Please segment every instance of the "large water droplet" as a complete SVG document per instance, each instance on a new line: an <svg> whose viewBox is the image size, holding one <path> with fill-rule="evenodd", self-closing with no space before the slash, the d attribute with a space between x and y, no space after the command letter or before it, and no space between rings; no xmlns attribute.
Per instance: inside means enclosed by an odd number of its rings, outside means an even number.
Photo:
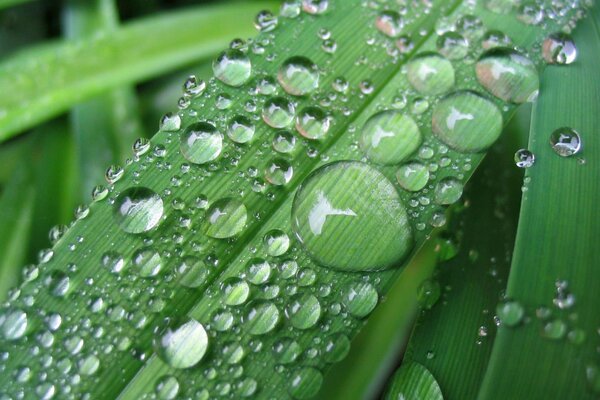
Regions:
<svg viewBox="0 0 600 400"><path fill-rule="evenodd" d="M193 367L202 359L206 352L208 345L208 337L203 325L194 319L190 319L184 323L169 322L163 327L156 332L156 336L154 340L154 346L157 353L161 359L171 367L180 369Z"/></svg>
<svg viewBox="0 0 600 400"><path fill-rule="evenodd" d="M289 394L295 399L301 400L313 398L318 392L323 382L323 374L318 370L311 367L303 367L296 370L291 374L289 381Z"/></svg>
<svg viewBox="0 0 600 400"><path fill-rule="evenodd" d="M231 277L224 280L221 286L223 294L222 300L226 305L235 306L240 305L245 303L248 298L250 294L250 288L247 282L239 278L235 277Z"/></svg>
<svg viewBox="0 0 600 400"><path fill-rule="evenodd" d="M538 72L534 64L525 56L511 49L505 48L495 48L483 55L476 64L476 73L478 80L483 87L495 96L505 101L519 104L533 101L537 98L539 90L539 77Z"/></svg>
<svg viewBox="0 0 600 400"><path fill-rule="evenodd" d="M284 128L289 126L294 119L295 109L294 105L289 101L282 97L276 97L266 101L263 108L262 113L263 120L270 126L274 128Z"/></svg>
<svg viewBox="0 0 600 400"><path fill-rule="evenodd" d="M113 215L118 225L126 232L135 234L146 232L158 226L164 211L163 202L159 195L150 189L143 187L133 187L124 191L117 197Z"/></svg>
<svg viewBox="0 0 600 400"><path fill-rule="evenodd" d="M273 345L273 353L277 361L282 364L288 364L294 362L299 356L302 351L301 346L294 340L288 337L284 337L276 341Z"/></svg>
<svg viewBox="0 0 600 400"><path fill-rule="evenodd" d="M398 37L402 33L402 29L404 26L404 22L402 18L398 13L394 11L387 10L381 12L377 17L375 23L376 28L381 32L387 36L393 38Z"/></svg>
<svg viewBox="0 0 600 400"><path fill-rule="evenodd" d="M412 60L407 66L407 77L411 85L420 93L424 95L438 95L448 92L455 85L455 74L454 69L450 61L439 55L434 53L424 53Z"/></svg>
<svg viewBox="0 0 600 400"><path fill-rule="evenodd" d="M364 282L355 282L347 285L342 294L342 302L350 314L359 318L363 318L369 315L378 303L378 294L375 288L371 284Z"/></svg>
<svg viewBox="0 0 600 400"><path fill-rule="evenodd" d="M194 288L198 287L205 282L209 272L204 263L200 259L193 256L188 256L183 258L176 269L179 279L179 284L185 287Z"/></svg>
<svg viewBox="0 0 600 400"><path fill-rule="evenodd" d="M149 277L153 277L157 275L160 271L162 267L163 262L159 252L150 247L146 247L140 249L135 252L132 258L132 262L137 271L140 276L145 278Z"/></svg>
<svg viewBox="0 0 600 400"><path fill-rule="evenodd" d="M432 121L432 129L434 134L443 142L457 151L465 153L482 151L492 145L500 135L502 130L502 116L495 104L473 92L467 91L460 91L452 94L440 101L433 110Z"/></svg>
<svg viewBox="0 0 600 400"><path fill-rule="evenodd" d="M300 96L308 94L317 89L319 85L319 72L317 66L308 58L299 56L295 56L287 59L281 66L279 69L277 77L279 82L285 91L291 95Z"/></svg>
<svg viewBox="0 0 600 400"><path fill-rule="evenodd" d="M266 233L263 239L264 244L267 254L273 257L277 257L283 255L288 251L290 244L290 240L287 234L280 230L276 229L270 231Z"/></svg>
<svg viewBox="0 0 600 400"><path fill-rule="evenodd" d="M255 131L255 127L253 122L249 118L242 116L236 116L230 120L227 133L229 138L233 141L237 143L245 143L249 142L253 138Z"/></svg>
<svg viewBox="0 0 600 400"><path fill-rule="evenodd" d="M323 265L337 269L353 271L375 270L389 268L398 264L412 248L413 243L412 232L405 209L392 183L380 172L364 163L348 161L330 163L318 169L308 176L295 195L292 211L292 226L299 240L313 258ZM365 253L365 247L373 250Z"/></svg>
<svg viewBox="0 0 600 400"><path fill-rule="evenodd" d="M173 376L168 375L160 378L157 382L155 389L158 399L163 400L170 400L175 399L179 391L179 383L177 379Z"/></svg>
<svg viewBox="0 0 600 400"><path fill-rule="evenodd" d="M571 128L567 127L564 127L557 129L551 134L550 139L550 143L554 151L559 155L563 157L568 157L573 155L579 152L581 148L581 139L577 131Z"/></svg>
<svg viewBox="0 0 600 400"><path fill-rule="evenodd" d="M393 164L398 164L412 154L420 145L422 141L421 133L418 126L412 118L397 111L390 110L377 113L369 118L365 124L360 139L360 146L369 159L375 162L388 165Z"/></svg>
<svg viewBox="0 0 600 400"><path fill-rule="evenodd" d="M434 195L434 200L436 204L445 205L449 205L454 203L459 200L462 195L463 191L463 186L462 182L457 179L450 177L448 177L443 179L438 182L435 188Z"/></svg>
<svg viewBox="0 0 600 400"><path fill-rule="evenodd" d="M542 46L542 55L546 62L552 64L571 64L576 60L577 54L577 50L574 42L571 36L564 33L560 32L552 34L545 39Z"/></svg>
<svg viewBox="0 0 600 400"><path fill-rule="evenodd" d="M22 337L26 332L28 324L28 319L27 315L24 311L20 310L8 310L5 314L0 316L0 325L3 336L6 340L16 340Z"/></svg>
<svg viewBox="0 0 600 400"><path fill-rule="evenodd" d="M296 119L296 129L301 135L308 139L314 140L323 138L329 130L331 122L331 118L320 107L306 107L300 111Z"/></svg>
<svg viewBox="0 0 600 400"><path fill-rule="evenodd" d="M180 136L180 148L183 155L188 161L197 164L204 164L217 158L221 153L223 145L223 136L214 125L206 122L198 122L188 127Z"/></svg>
<svg viewBox="0 0 600 400"><path fill-rule="evenodd" d="M240 50L228 49L220 54L213 63L213 71L216 78L217 78L227 85L237 87L243 85L250 78L252 70L250 59L242 52Z"/></svg>
<svg viewBox="0 0 600 400"><path fill-rule="evenodd" d="M209 208L206 213L204 226L206 234L213 238L221 239L233 237L241 232L245 227L247 219L247 211L245 206L241 201L234 198L224 198L214 202Z"/></svg>

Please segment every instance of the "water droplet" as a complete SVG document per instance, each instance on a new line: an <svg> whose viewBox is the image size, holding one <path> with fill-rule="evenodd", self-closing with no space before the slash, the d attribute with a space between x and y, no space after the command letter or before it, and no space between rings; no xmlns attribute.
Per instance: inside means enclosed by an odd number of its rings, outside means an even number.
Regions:
<svg viewBox="0 0 600 400"><path fill-rule="evenodd" d="M420 93L424 95L439 95L448 92L455 85L455 74L454 69L450 61L440 55L433 53L422 53L407 64L407 77L411 85Z"/></svg>
<svg viewBox="0 0 600 400"><path fill-rule="evenodd" d="M458 91L441 100L433 110L432 119L432 131L444 143L455 150L465 153L482 151L492 145L500 135L502 131L502 115L495 104L473 92L467 91Z"/></svg>
<svg viewBox="0 0 600 400"><path fill-rule="evenodd" d="M434 195L434 200L436 204L445 205L449 205L454 203L459 200L462 195L464 186L461 181L451 177L446 177L448 178L444 178L438 182L435 188Z"/></svg>
<svg viewBox="0 0 600 400"><path fill-rule="evenodd" d="M331 122L331 118L320 107L306 107L300 111L296 119L296 129L301 135L308 139L315 140L323 138L329 130Z"/></svg>
<svg viewBox="0 0 600 400"><path fill-rule="evenodd" d="M100 366L100 361L97 356L92 354L88 356L81 360L78 365L79 371L82 375L89 376L95 374L98 370Z"/></svg>
<svg viewBox="0 0 600 400"><path fill-rule="evenodd" d="M437 41L437 46L438 52L448 59L451 60L459 60L464 58L468 54L469 46L468 42L463 36L456 32L448 31L439 37Z"/></svg>
<svg viewBox="0 0 600 400"><path fill-rule="evenodd" d="M179 277L179 284L185 287L192 288L198 287L205 282L209 272L205 265L200 259L193 256L188 256L183 258L176 270Z"/></svg>
<svg viewBox="0 0 600 400"><path fill-rule="evenodd" d="M347 285L342 294L342 303L350 314L359 318L363 318L369 315L378 303L378 294L375 288L370 284L366 282L355 282Z"/></svg>
<svg viewBox="0 0 600 400"><path fill-rule="evenodd" d="M540 24L543 20L544 16L544 12L538 5L534 4L525 4L520 7L519 12L517 18L522 22L529 25L536 25Z"/></svg>
<svg viewBox="0 0 600 400"><path fill-rule="evenodd" d="M328 9L329 5L329 0L302 0L302 7L304 11L310 14L316 15L325 13Z"/></svg>
<svg viewBox="0 0 600 400"><path fill-rule="evenodd" d="M277 131L273 139L272 146L275 151L286 154L291 152L295 149L296 143L296 137L288 131Z"/></svg>
<svg viewBox="0 0 600 400"><path fill-rule="evenodd" d="M290 301L288 306L285 311L287 317L293 327L304 330L313 327L318 321L321 315L321 306L317 298L311 294L300 294L294 296Z"/></svg>
<svg viewBox="0 0 600 400"><path fill-rule="evenodd" d="M223 145L223 136L214 125L204 122L198 122L188 127L180 136L180 148L183 155L188 161L197 164L203 164L216 159L221 153Z"/></svg>
<svg viewBox="0 0 600 400"><path fill-rule="evenodd" d="M398 13L394 11L387 10L381 12L377 17L375 23L376 28L381 32L387 36L392 38L396 38L402 33L402 29L404 26L404 22L402 18Z"/></svg>
<svg viewBox="0 0 600 400"><path fill-rule="evenodd" d="M250 288L246 281L236 277L229 277L222 283L221 287L223 294L223 301L226 305L233 306L244 304L248 298L250 294Z"/></svg>
<svg viewBox="0 0 600 400"><path fill-rule="evenodd" d="M272 184L277 186L281 186L285 185L290 182L293 176L293 168L289 162L285 160L280 158L276 158L271 161L267 166L265 170L265 179Z"/></svg>
<svg viewBox="0 0 600 400"><path fill-rule="evenodd" d="M273 353L278 363L285 364L289 364L294 362L299 356L302 350L299 344L294 340L288 337L283 338L279 339L273 344Z"/></svg>
<svg viewBox="0 0 600 400"><path fill-rule="evenodd" d="M263 335L273 330L279 322L280 318L280 313L276 306L271 302L263 300L257 300L259 301L254 301L248 304L244 317L244 322L250 334L255 335Z"/></svg>
<svg viewBox="0 0 600 400"><path fill-rule="evenodd" d="M270 11L264 10L258 13L255 18L255 25L257 29L263 32L269 32L273 30L277 27L278 23L278 18L273 14Z"/></svg>
<svg viewBox="0 0 600 400"><path fill-rule="evenodd" d="M203 325L194 319L190 319L183 323L177 323L173 321L169 321L162 327L157 330L154 342L154 347L156 352L161 359L170 366L174 368L181 369L193 367L202 359L206 352L208 345L208 337Z"/></svg>
<svg viewBox="0 0 600 400"><path fill-rule="evenodd" d="M301 10L300 0L285 0L281 5L280 12L280 16L288 18L296 18L300 14Z"/></svg>
<svg viewBox="0 0 600 400"><path fill-rule="evenodd" d="M262 111L262 117L266 124L274 128L286 128L292 123L295 113L295 107L291 102L282 97L276 97L266 101Z"/></svg>
<svg viewBox="0 0 600 400"><path fill-rule="evenodd" d="M428 167L421 163L416 161L409 162L401 166L396 173L397 180L401 187L406 190L415 192L423 189L427 184L429 180L429 171Z"/></svg>
<svg viewBox="0 0 600 400"><path fill-rule="evenodd" d="M538 72L533 62L520 53L508 48L495 48L484 54L478 61L476 65L476 73L479 83L493 95L505 101L518 104L526 102L532 102L537 98L539 90L539 77Z"/></svg>
<svg viewBox="0 0 600 400"><path fill-rule="evenodd" d="M133 266L137 268L137 273L142 277L147 278L156 276L161 270L163 263L162 259L159 252L150 247L145 247L136 251L133 256L132 259Z"/></svg>
<svg viewBox="0 0 600 400"><path fill-rule="evenodd" d="M317 89L319 85L319 72L317 66L308 58L299 56L295 56L287 59L281 66L278 71L277 78L283 89L289 94L297 96L302 96L310 93Z"/></svg>
<svg viewBox="0 0 600 400"><path fill-rule="evenodd" d="M226 363L231 364L237 364L242 361L243 357L245 356L245 352L243 346L238 342L232 341L224 344L222 348L222 358Z"/></svg>
<svg viewBox="0 0 600 400"><path fill-rule="evenodd" d="M233 141L237 143L245 143L249 142L253 138L255 131L255 127L252 121L246 117L242 116L236 116L230 120L227 133L229 138Z"/></svg>
<svg viewBox="0 0 600 400"><path fill-rule="evenodd" d="M560 32L549 35L544 41L542 47L542 55L546 62L550 64L571 64L576 60L577 54L577 50L574 42L571 36L564 33Z"/></svg>
<svg viewBox="0 0 600 400"><path fill-rule="evenodd" d="M501 303L499 303L496 309L496 313L499 319L501 324L509 327L513 327L517 325L522 321L525 314L525 311L523 307L519 302L512 300L508 300Z"/></svg>
<svg viewBox="0 0 600 400"><path fill-rule="evenodd" d="M522 168L528 168L534 165L535 161L535 155L530 151L526 149L519 149L514 156L514 160L517 167Z"/></svg>
<svg viewBox="0 0 600 400"><path fill-rule="evenodd" d="M600 393L600 369L597 365L591 364L586 367L586 378L589 386L591 390L595 393Z"/></svg>
<svg viewBox="0 0 600 400"><path fill-rule="evenodd" d="M229 49L221 53L215 60L212 66L215 77L227 85L235 87L238 87L247 82L251 75L252 69L251 61L241 50Z"/></svg>
<svg viewBox="0 0 600 400"><path fill-rule="evenodd" d="M430 309L436 304L440 297L441 293L440 285L437 281L433 280L424 280L419 286L417 290L417 298L419 303L422 308L426 309Z"/></svg>
<svg viewBox="0 0 600 400"><path fill-rule="evenodd" d="M222 332L229 330L232 326L234 322L234 317L232 313L226 310L220 309L214 312L211 317L212 326L211 326L214 330Z"/></svg>
<svg viewBox="0 0 600 400"><path fill-rule="evenodd" d="M412 154L422 144L422 136L418 126L410 116L403 115L401 112L391 110L380 112L370 117L364 125L359 144L361 148L368 158L374 162L387 165L398 164Z"/></svg>
<svg viewBox="0 0 600 400"><path fill-rule="evenodd" d="M266 283L269 279L271 275L271 268L270 264L266 260L259 258L254 258L249 261L246 268L246 277L249 282L256 285L260 285Z"/></svg>
<svg viewBox="0 0 600 400"><path fill-rule="evenodd" d="M563 157L568 157L578 153L581 148L581 140L580 136L577 131L571 128L567 127L564 127L557 129L551 134L550 139L550 143L554 151L559 155Z"/></svg>
<svg viewBox="0 0 600 400"><path fill-rule="evenodd" d="M132 187L124 191L117 197L113 214L116 222L125 232L136 234L146 232L158 226L163 215L164 209L162 200L159 195L150 189L143 187Z"/></svg>
<svg viewBox="0 0 600 400"><path fill-rule="evenodd" d="M67 293L69 289L70 285L70 280L67 274L62 271L58 270L52 270L48 275L45 282L51 294L56 297L64 297Z"/></svg>
<svg viewBox="0 0 600 400"><path fill-rule="evenodd" d="M270 231L266 233L263 239L264 244L266 251L269 256L276 257L280 256L284 254L288 251L290 244L290 240L287 234L280 230L275 229Z"/></svg>
<svg viewBox="0 0 600 400"><path fill-rule="evenodd" d="M291 375L289 381L288 393L295 399L301 400L313 398L318 393L323 381L322 373L317 369L310 367L303 367L294 371Z"/></svg>
<svg viewBox="0 0 600 400"><path fill-rule="evenodd" d="M210 237L218 239L230 238L237 235L242 232L246 225L247 217L247 211L245 205L240 201L234 198L224 198L214 202L206 212L204 227L206 234Z"/></svg>
<svg viewBox="0 0 600 400"><path fill-rule="evenodd" d="M311 256L324 266L350 271L378 270L395 266L412 250L413 239L405 208L392 183L381 173L364 163L348 161L342 161L328 164L314 171L302 184L296 193L292 208L292 223L295 234ZM332 243L343 243L344 247L332 246ZM367 247L373 250L368 252L361 251Z"/></svg>
<svg viewBox="0 0 600 400"><path fill-rule="evenodd" d="M175 376L167 375L160 378L157 382L155 389L158 399L163 400L171 400L176 398L179 391L179 383Z"/></svg>
<svg viewBox="0 0 600 400"><path fill-rule="evenodd" d="M323 358L326 362L331 363L336 363L344 359L350 351L351 345L350 339L342 333L337 333L328 336L323 343Z"/></svg>
<svg viewBox="0 0 600 400"><path fill-rule="evenodd" d="M0 316L0 326L3 336L7 340L15 340L19 339L24 336L27 330L28 322L28 316L24 311L16 309L18 310L9 310L4 314Z"/></svg>
<svg viewBox="0 0 600 400"><path fill-rule="evenodd" d="M549 339L554 340L560 340L566 335L567 331L567 326L565 322L560 319L554 319L544 324L542 331L542 336Z"/></svg>

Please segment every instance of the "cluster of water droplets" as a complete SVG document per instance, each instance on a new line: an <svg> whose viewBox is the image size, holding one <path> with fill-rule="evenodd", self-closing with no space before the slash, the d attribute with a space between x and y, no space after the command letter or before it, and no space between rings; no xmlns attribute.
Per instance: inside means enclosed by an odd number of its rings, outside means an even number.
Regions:
<svg viewBox="0 0 600 400"><path fill-rule="evenodd" d="M464 11L438 24L428 49L412 54L420 45L418 38L408 36L408 28L433 12L435 5L425 1L416 9L393 2L369 3L359 7L329 0L286 0L278 16L266 11L256 15L255 24L262 34L252 41L235 40L212 63L214 78L204 81L192 76L184 82L178 112L162 117L159 134L151 141L138 139L126 167L112 166L106 172L107 186L95 187L91 205L77 208L74 221L96 220L94 233L57 226L49 235L60 255L49 249L40 253L39 264L24 268L24 286L11 292L9 303L0 311L0 331L7 346L0 354L0 372L11 379L2 390L7 398L87 398L95 385L111 382L125 391L139 389L147 375L159 376L144 398L240 398L265 393L272 376L285 383L291 398L311 398L319 389L326 366L344 359L351 347L348 332L355 332L377 305L389 269L400 266L429 227L445 225L445 207L458 202L478 153L490 147L500 134L507 106L535 99L540 85L535 65L523 51L511 47L509 38L499 31L487 31L480 19ZM367 46L339 40L356 22L327 27L327 13L348 12L363 23L359 37ZM554 35L543 49L558 64L572 63L573 51L564 36ZM303 30L313 31L322 44L320 52L284 41ZM575 143L564 131L552 141L565 154ZM536 10L518 10L520 20L536 24ZM336 55L354 60L352 72L337 67ZM370 95L393 89L382 103L370 104ZM440 297L435 285L421 288L423 298ZM351 118L362 105L368 108L356 121ZM277 35L290 20L287 37ZM60 313L66 302L73 314ZM399 86L386 85L385 75ZM126 365L122 372L113 365Z"/></svg>

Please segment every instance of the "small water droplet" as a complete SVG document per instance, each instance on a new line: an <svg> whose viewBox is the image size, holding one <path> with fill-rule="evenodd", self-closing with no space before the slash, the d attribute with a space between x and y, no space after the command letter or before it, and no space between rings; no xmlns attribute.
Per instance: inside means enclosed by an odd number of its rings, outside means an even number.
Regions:
<svg viewBox="0 0 600 400"><path fill-rule="evenodd" d="M290 244L290 240L287 234L283 231L276 229L270 231L266 233L263 239L264 246L266 251L269 256L276 257L280 256L284 254L288 251Z"/></svg>
<svg viewBox="0 0 600 400"><path fill-rule="evenodd" d="M499 303L496 309L496 313L499 319L501 324L509 327L513 327L519 324L523 320L525 313L523 306L519 302L512 300L509 300Z"/></svg>
<svg viewBox="0 0 600 400"><path fill-rule="evenodd" d="M371 284L364 282L355 282L347 285L342 294L342 302L343 304L350 314L358 318L363 318L369 315L378 303L378 294L375 288Z"/></svg>
<svg viewBox="0 0 600 400"><path fill-rule="evenodd" d="M124 191L117 197L113 214L116 222L125 232L136 234L146 232L154 228L159 224L164 212L163 202L159 195L150 189L143 187L133 187Z"/></svg>
<svg viewBox="0 0 600 400"><path fill-rule="evenodd" d="M549 35L544 41L542 47L542 55L546 62L550 64L561 64L561 65L573 63L576 59L577 55L577 50L574 42L571 36L564 33L560 32Z"/></svg>
<svg viewBox="0 0 600 400"><path fill-rule="evenodd" d="M454 203L458 201L462 195L463 191L463 186L462 182L456 179L451 177L447 177L439 181L436 186L434 192L434 200L436 204L445 205L449 205Z"/></svg>
<svg viewBox="0 0 600 400"><path fill-rule="evenodd" d="M233 141L237 143L245 143L249 142L253 138L255 131L255 127L253 122L249 118L242 116L236 116L230 120L227 133L229 138Z"/></svg>
<svg viewBox="0 0 600 400"><path fill-rule="evenodd" d="M407 77L411 85L420 93L424 95L439 95L448 92L455 85L455 72L451 62L438 54L432 53L422 53L407 64Z"/></svg>
<svg viewBox="0 0 600 400"><path fill-rule="evenodd" d="M303 367L294 371L291 375L289 381L288 393L295 399L301 400L313 398L318 393L323 381L323 376L321 372L315 368L311 367Z"/></svg>
<svg viewBox="0 0 600 400"><path fill-rule="evenodd" d="M306 107L300 111L296 119L296 129L302 136L308 139L315 140L323 138L329 130L331 122L331 118L320 107Z"/></svg>
<svg viewBox="0 0 600 400"><path fill-rule="evenodd" d="M319 72L317 66L308 58L300 56L296 56L287 59L281 66L278 71L277 78L283 89L289 94L297 96L302 96L310 93L317 89L319 85Z"/></svg>
<svg viewBox="0 0 600 400"><path fill-rule="evenodd" d="M276 97L266 101L262 111L262 117L266 124L274 128L286 128L292 123L295 113L295 107L291 102L282 97Z"/></svg>
<svg viewBox="0 0 600 400"><path fill-rule="evenodd" d="M391 110L380 112L370 117L363 127L363 131L359 143L361 148L367 157L374 162L387 165L398 164L412 154L421 144L422 140L422 136L418 126L410 116L403 115L401 112Z"/></svg>
<svg viewBox="0 0 600 400"><path fill-rule="evenodd" d="M393 38L398 37L402 32L404 26L404 22L401 16L397 12L389 10L385 10L380 13L377 17L375 23L376 28L381 32L387 36Z"/></svg>
<svg viewBox="0 0 600 400"><path fill-rule="evenodd" d="M188 127L180 136L180 148L183 155L188 161L197 164L203 164L216 159L221 153L223 146L223 136L214 125L204 122L198 122Z"/></svg>
<svg viewBox="0 0 600 400"><path fill-rule="evenodd" d="M280 319L280 312L274 304L268 301L262 300L257 300L248 304L244 317L244 323L247 328L249 333L253 335L262 335L270 332L276 327Z"/></svg>
<svg viewBox="0 0 600 400"><path fill-rule="evenodd" d="M530 151L526 149L520 149L515 153L514 158L515 163L517 167L522 168L528 168L534 165L535 161L535 155Z"/></svg>
<svg viewBox="0 0 600 400"><path fill-rule="evenodd" d="M318 321L321 315L321 306L317 298L311 294L299 294L292 297L285 311L287 317L293 327L303 330L313 327Z"/></svg>
<svg viewBox="0 0 600 400"><path fill-rule="evenodd" d="M409 162L401 166L396 173L397 180L401 187L409 191L415 192L423 189L427 184L430 176L428 167L421 163L416 161Z"/></svg>
<svg viewBox="0 0 600 400"><path fill-rule="evenodd" d="M563 127L558 129L557 129L551 134L550 139L550 143L554 151L559 155L563 157L568 157L578 153L581 149L581 139L579 133L573 129L568 127Z"/></svg>
<svg viewBox="0 0 600 400"><path fill-rule="evenodd" d="M229 49L221 53L215 60L212 66L215 77L227 85L235 87L238 87L247 82L251 75L252 71L251 61L241 50Z"/></svg>
<svg viewBox="0 0 600 400"><path fill-rule="evenodd" d="M208 336L202 324L193 319L189 319L183 323L171 321L167 321L165 325L156 330L154 341L154 347L156 352L161 359L171 367L179 369L190 368L197 364L205 355L209 341Z"/></svg>
<svg viewBox="0 0 600 400"><path fill-rule="evenodd" d="M293 168L289 162L281 158L277 158L272 160L268 164L265 170L265 179L272 184L277 186L281 186L285 185L290 182L293 176Z"/></svg>
<svg viewBox="0 0 600 400"><path fill-rule="evenodd" d="M274 14L267 10L263 10L258 13L255 18L255 27L259 30L263 32L269 32L273 30L277 27L278 23L278 18Z"/></svg>

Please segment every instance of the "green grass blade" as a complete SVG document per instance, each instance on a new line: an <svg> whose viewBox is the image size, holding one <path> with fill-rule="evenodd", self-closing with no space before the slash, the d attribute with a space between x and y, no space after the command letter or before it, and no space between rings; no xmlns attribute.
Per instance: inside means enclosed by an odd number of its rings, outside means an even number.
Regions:
<svg viewBox="0 0 600 400"><path fill-rule="evenodd" d="M249 22L256 12L273 4L268 2L251 2L199 7L147 18L129 23L113 33L90 39L48 44L21 52L0 63L0 90L11 95L0 98L0 142L42 121L65 111L74 104L112 88L129 83L137 83L176 68L212 55L234 37L246 37L254 32ZM247 23L239 23L245 18Z"/></svg>
<svg viewBox="0 0 600 400"><path fill-rule="evenodd" d="M591 17L574 32L574 39L578 49L578 61L567 67L549 67L543 75L542 84L544 88L533 112L529 148L536 156L536 164L527 170L526 181L512 266L506 295L525 306L528 323L512 328L500 326L479 399L518 398L538 399L559 398L595 399L599 395L590 390L598 381L587 382L586 372L593 376L594 368L598 369L597 342L597 331L600 321L596 306L600 283L596 276L600 255L595 241L600 235L598 219L597 195L600 191L600 178L598 164L600 137L596 134L600 121L600 114L594 110L600 95L598 86L590 83L600 80L598 66L600 35L600 9L595 7ZM581 155L568 158L558 157L549 144L550 133L563 126L574 128L580 132L583 144ZM569 286L562 296L574 295L575 303L572 307L557 307L554 301L562 299L557 294L556 283L563 279ZM542 332L551 325L556 329L545 332L555 334L556 340L547 339ZM548 310L551 315L546 319L536 317L536 309L541 317L540 310ZM560 329L565 323L565 332ZM581 344L581 333L585 338Z"/></svg>
<svg viewBox="0 0 600 400"><path fill-rule="evenodd" d="M33 207L35 196L35 189L32 183L30 166L21 164L4 188L0 198L0 246L0 301L6 300L8 290L18 284L22 266L25 262L28 249L29 239L33 217Z"/></svg>
<svg viewBox="0 0 600 400"><path fill-rule="evenodd" d="M32 1L33 0L0 0L0 10L24 3Z"/></svg>
<svg viewBox="0 0 600 400"><path fill-rule="evenodd" d="M393 52L397 44L373 27L380 10L372 9L359 0L330 2L329 11L321 15L301 14L291 21L283 17L274 31L261 33L248 47L247 56L252 64L252 79L237 89L212 78L203 92L180 105L181 128L167 127L152 139L152 148L139 152L120 179L114 178L105 197L99 195L43 259L40 278L22 285L20 295L3 309L4 357L0 385L10 396L23 390L41 392L62 390L76 397L87 393L108 398L137 399L175 393L181 397L210 398L221 396L267 398L311 398L319 390L324 373L348 352L349 342L401 272L401 266L420 249L443 218L445 207L431 203L432 193L443 178L452 177L464 184L484 154L460 154L440 144L431 132L432 112L440 96L428 96L429 108L405 77L406 64L422 52L436 50L438 19L454 21L471 13L487 13L466 3L440 1L407 10L405 30L414 34L414 49L403 56ZM383 109L402 108L398 93L407 94L410 106L404 110L421 123L424 147L413 156L425 165L440 163L424 192L412 194L395 187L397 165L382 166L367 162L357 143L367 120ZM314 170L327 164L335 171L320 188L332 201L328 215L360 219L348 229L329 223L333 235L317 253L333 262L362 260L359 271L342 271L348 264L329 269L309 255L294 234L291 215L294 195L317 180ZM331 115L330 127L319 141L294 134L298 143L292 153L280 154L271 150L276 131L261 121L261 112L276 95L293 102L298 114L319 106ZM205 148L183 155L192 123L211 123L226 134L231 117L246 116L255 124L254 142L238 145L224 136L219 157L203 164L196 158L210 154ZM290 56L306 56L321 68L318 89L308 96L288 96L276 82L279 67ZM541 41L548 30L573 21L578 10L569 9L556 20L547 20L544 28L517 24L514 14L486 16L487 28L520 27L513 40L526 49ZM25 385L10 378L25 364L37 372L46 354L65 362L46 368L43 383L37 374ZM456 61L456 89L483 90L473 77L472 64ZM52 329L53 346L45 347L36 355L33 331ZM478 131L482 133L495 115L494 111L477 117ZM345 173L363 170L386 177L372 181ZM411 209L408 225L403 223L398 209L388 209L399 203ZM274 230L282 230L290 241L288 250L283 234L278 247L271 244ZM507 117L515 107L491 100ZM247 62L241 65L229 78L245 77ZM287 161L294 168L293 174L278 174ZM333 55L331 43L322 43L329 34L338 44ZM272 77L274 85L258 84L263 76ZM77 381L64 380L66 365ZM364 272L366 264L389 269ZM338 76L348 81L348 89L342 90ZM47 325L61 315L62 326ZM394 235L381 235L388 228L395 227ZM316 81L304 78L303 85ZM217 142L222 137L208 134Z"/></svg>
<svg viewBox="0 0 600 400"><path fill-rule="evenodd" d="M138 107L135 88L122 87L75 106L70 115L76 142L80 188L80 201L87 199L96 183L101 181L108 165L124 163L136 138L141 137L142 128L138 112ZM64 14L64 26L65 36L69 39L88 38L113 32L118 28L118 13L113 0L73 0L68 2Z"/></svg>

